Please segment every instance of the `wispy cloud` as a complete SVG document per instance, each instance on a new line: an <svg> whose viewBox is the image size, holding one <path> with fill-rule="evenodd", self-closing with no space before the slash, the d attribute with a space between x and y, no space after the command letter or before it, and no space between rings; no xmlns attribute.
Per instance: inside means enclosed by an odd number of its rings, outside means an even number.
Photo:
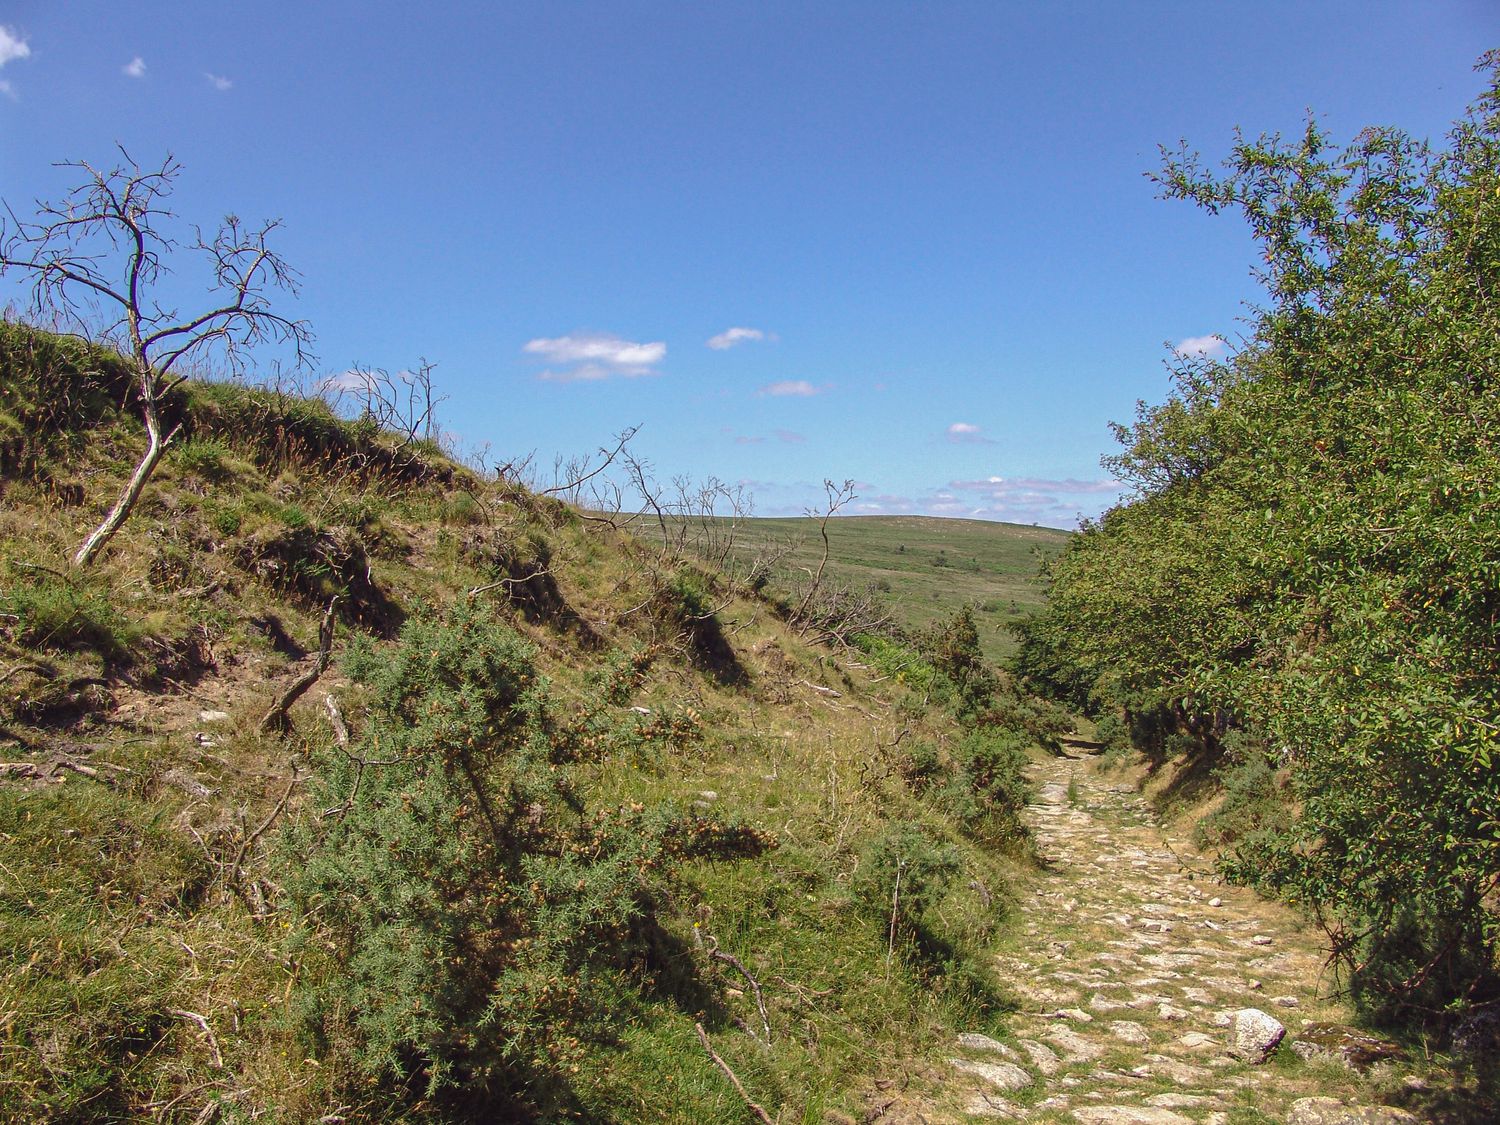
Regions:
<svg viewBox="0 0 1500 1125"><path fill-rule="evenodd" d="M0 68L12 61L29 57L31 52L28 42L23 38L12 28L0 25Z"/></svg>
<svg viewBox="0 0 1500 1125"><path fill-rule="evenodd" d="M144 78L147 72L147 66L144 60L141 56L137 55L127 64L122 69L122 73L131 78L136 79Z"/></svg>
<svg viewBox="0 0 1500 1125"><path fill-rule="evenodd" d="M562 382L597 381L616 376L630 378L660 374L656 367L664 357L667 349L664 342L641 343L604 333L580 333L554 338L535 338L524 345L523 352L541 358L557 367L550 367L537 377L543 380Z"/></svg>
<svg viewBox="0 0 1500 1125"><path fill-rule="evenodd" d="M994 444L994 440L984 435L982 428L976 424L965 422L956 422L947 427L946 438L949 442L956 443L985 444Z"/></svg>
<svg viewBox="0 0 1500 1125"><path fill-rule="evenodd" d="M778 441L788 444L801 444L806 442L806 437L799 433L782 429L776 429L774 433Z"/></svg>
<svg viewBox="0 0 1500 1125"><path fill-rule="evenodd" d="M734 439L735 444L746 445L763 444L765 440L764 436L741 435L737 435Z"/></svg>
<svg viewBox="0 0 1500 1125"><path fill-rule="evenodd" d="M1212 359L1222 359L1227 352L1228 345L1224 338L1215 334L1201 336L1187 337L1173 346L1173 350L1178 356L1186 358L1201 357Z"/></svg>
<svg viewBox="0 0 1500 1125"><path fill-rule="evenodd" d="M0 24L0 68L13 61L29 57L31 53L30 45L13 29ZM17 97L13 84L8 80L0 78L0 94L13 100Z"/></svg>
<svg viewBox="0 0 1500 1125"><path fill-rule="evenodd" d="M1054 479L1029 477L1011 478L993 476L981 479L949 481L947 488L954 490L987 493L994 495L1012 494L1020 490L1073 494L1118 494L1122 488L1120 482L1110 479L1083 480L1075 478Z"/></svg>
<svg viewBox="0 0 1500 1125"><path fill-rule="evenodd" d="M726 350L744 342L755 341L763 341L769 339L768 334L759 329L744 327L731 327L724 332L710 338L706 343L709 348L717 350Z"/></svg>
<svg viewBox="0 0 1500 1125"><path fill-rule="evenodd" d="M214 74L210 72L205 72L204 77L215 89L221 92L227 91L232 88L233 84L232 80L226 77Z"/></svg>
<svg viewBox="0 0 1500 1125"><path fill-rule="evenodd" d="M1063 529L1075 528L1080 517L1095 518L1116 501L1122 489L1116 481L1104 479L1090 480L995 476L972 480L954 480L912 495L881 493L872 486L860 492L860 500L849 509L852 513L875 515L922 515L1030 524Z"/></svg>
<svg viewBox="0 0 1500 1125"><path fill-rule="evenodd" d="M1121 484L1111 479L1044 478L992 476L980 479L949 481L945 488L936 491L925 507L930 514L961 515L975 518L1067 528L1075 526L1079 516L1094 518L1115 502L1122 490Z"/></svg>
<svg viewBox="0 0 1500 1125"><path fill-rule="evenodd" d="M820 389L806 380L784 380L771 383L760 388L756 393L761 396L784 397L810 397L820 393Z"/></svg>

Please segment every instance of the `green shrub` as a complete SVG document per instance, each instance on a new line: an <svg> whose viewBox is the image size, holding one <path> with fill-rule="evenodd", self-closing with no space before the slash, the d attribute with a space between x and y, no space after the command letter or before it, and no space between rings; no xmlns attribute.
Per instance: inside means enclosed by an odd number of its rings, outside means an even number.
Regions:
<svg viewBox="0 0 1500 1125"><path fill-rule="evenodd" d="M589 811L577 792L573 764L611 752L601 704L577 727L559 721L526 641L473 606L462 606L446 618L413 617L394 648L355 647L346 671L372 689L368 724L352 754L332 753L320 758L314 807L334 811L310 818L288 836L288 891L308 922L308 954L325 947L333 964L303 991L311 1029L322 1050L343 1054L359 1074L400 1087L510 1113L555 1114L569 1103L568 1078L583 1056L583 1041L600 1033L621 990L639 976L649 943L642 938L674 884L681 861L696 856L727 858L757 854L772 842L751 827L636 805Z"/></svg>
<svg viewBox="0 0 1500 1125"><path fill-rule="evenodd" d="M243 504L237 501L209 498L204 500L203 511L210 525L220 537L231 538L239 534L244 522L246 512Z"/></svg>
<svg viewBox="0 0 1500 1125"><path fill-rule="evenodd" d="M1258 833L1283 831L1291 825L1290 797L1284 779L1280 778L1263 742L1242 731L1232 731L1224 740L1225 763L1218 771L1217 778L1224 794L1219 806L1195 825L1195 842L1201 847L1222 848Z"/></svg>
<svg viewBox="0 0 1500 1125"><path fill-rule="evenodd" d="M230 449L224 441L215 437L192 437L171 447L171 456L174 463L185 472L192 473L208 481L217 482L225 479L231 474L226 462L230 455Z"/></svg>
<svg viewBox="0 0 1500 1125"><path fill-rule="evenodd" d="M993 1012L1002 1001L992 972L971 946L968 935L950 927L946 915L954 906L954 888L965 867L957 847L933 837L919 824L889 824L865 846L850 889L860 911L883 931L892 957L899 956L935 995L968 1022Z"/></svg>
<svg viewBox="0 0 1500 1125"><path fill-rule="evenodd" d="M872 839L863 852L853 883L853 892L866 913L887 923L894 916L897 929L909 929L922 923L928 910L941 901L954 877L962 870L959 854L951 844L935 840L919 825L893 824Z"/></svg>
<svg viewBox="0 0 1500 1125"><path fill-rule="evenodd" d="M17 620L13 630L16 640L30 648L60 651L92 650L107 662L128 662L132 645L139 639L140 629L120 613L104 594L69 579L43 574L27 573L13 578L10 588L0 593L0 606Z"/></svg>
<svg viewBox="0 0 1500 1125"><path fill-rule="evenodd" d="M1016 839L1025 832L1018 817L1032 795L1024 774L1026 737L1016 732L987 728L967 732L955 748L957 768L953 777L943 791L947 808L970 830L981 830L993 842Z"/></svg>

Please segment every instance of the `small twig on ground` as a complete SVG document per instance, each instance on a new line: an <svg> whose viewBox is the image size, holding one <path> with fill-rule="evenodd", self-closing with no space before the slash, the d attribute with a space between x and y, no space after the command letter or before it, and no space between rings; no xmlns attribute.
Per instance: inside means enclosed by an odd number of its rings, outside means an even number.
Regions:
<svg viewBox="0 0 1500 1125"><path fill-rule="evenodd" d="M17 560L11 560L11 565L19 568L43 572L54 576L65 581L67 580L67 576L61 572L55 569L44 565L31 563Z"/></svg>
<svg viewBox="0 0 1500 1125"><path fill-rule="evenodd" d="M224 1069L224 1061L216 1040L206 1017L186 1009L168 1009L169 1014L196 1024L202 1031L212 1053L212 1065L217 1069Z"/></svg>
<svg viewBox="0 0 1500 1125"><path fill-rule="evenodd" d="M231 886L237 886L242 865L250 850L258 840L273 824L285 807L295 786L302 779L298 776L296 764L293 763L291 777L279 801L267 817L242 843L228 872L227 881Z"/></svg>
<svg viewBox="0 0 1500 1125"><path fill-rule="evenodd" d="M42 664L34 663L23 663L13 667L0 676L0 684L5 683L13 676L24 672L28 672L45 679L52 680L56 678L56 672Z"/></svg>
<svg viewBox="0 0 1500 1125"><path fill-rule="evenodd" d="M729 1080L753 1115L764 1125L775 1125L774 1121L763 1108L751 1099L740 1081L729 1066L713 1049L710 1041L701 1023L694 1023L695 1031L702 1045L712 1061Z"/></svg>
<svg viewBox="0 0 1500 1125"><path fill-rule="evenodd" d="M832 698L842 698L844 694L834 689L815 684L805 679L800 679L796 682L810 688L821 695Z"/></svg>
<svg viewBox="0 0 1500 1125"><path fill-rule="evenodd" d="M196 599L206 597L218 591L223 585L221 580L215 579L204 585L177 591L173 596L179 599Z"/></svg>
<svg viewBox="0 0 1500 1125"><path fill-rule="evenodd" d="M771 1042L771 1029L760 983L737 957L718 948L717 940L709 934L709 956L732 966L742 975L749 984L755 996L764 1031L767 1044Z"/></svg>
<svg viewBox="0 0 1500 1125"><path fill-rule="evenodd" d="M347 750L350 738L348 730L335 697L331 694L324 694L324 701L336 742L341 749Z"/></svg>
<svg viewBox="0 0 1500 1125"><path fill-rule="evenodd" d="M889 929L888 951L886 961L886 980L888 981L893 957L899 905L899 895L902 872L904 867L904 860L898 860L896 875L893 893Z"/></svg>

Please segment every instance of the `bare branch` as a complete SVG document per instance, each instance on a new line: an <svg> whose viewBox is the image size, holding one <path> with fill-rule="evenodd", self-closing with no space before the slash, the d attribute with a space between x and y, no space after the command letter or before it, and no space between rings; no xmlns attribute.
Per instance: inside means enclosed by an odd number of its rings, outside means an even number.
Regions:
<svg viewBox="0 0 1500 1125"><path fill-rule="evenodd" d="M58 202L37 201L35 220L22 220L8 204L0 224L0 276L12 271L30 277L33 314L75 325L83 336L120 347L134 368L134 395L147 431L147 446L119 499L74 555L74 566L87 567L129 517L173 437L163 433L160 416L165 397L187 377L173 373L181 361L217 356L233 374L242 372L247 350L264 343L290 344L300 365L311 363L311 332L305 322L270 311L272 291L297 292L297 275L266 243L279 220L249 230L234 216L227 217L210 240L200 233L180 250L207 260L214 281L209 290L223 295L207 310L185 316L158 298L156 286L168 269L165 259L180 247L167 230L176 217L164 204L182 167L169 153L157 168L143 169L122 146L118 165L104 169L79 160L60 165L80 173L80 182Z"/></svg>

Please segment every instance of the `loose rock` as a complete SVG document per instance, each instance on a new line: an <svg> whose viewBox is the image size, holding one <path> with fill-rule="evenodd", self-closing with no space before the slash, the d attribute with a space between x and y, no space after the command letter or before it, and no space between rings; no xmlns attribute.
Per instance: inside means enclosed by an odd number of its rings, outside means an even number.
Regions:
<svg viewBox="0 0 1500 1125"><path fill-rule="evenodd" d="M1286 1027L1273 1017L1258 1009L1248 1008L1235 1012L1231 1018L1229 1033L1229 1053L1236 1057L1255 1064L1263 1063L1274 1049L1280 1044L1286 1033Z"/></svg>
<svg viewBox="0 0 1500 1125"><path fill-rule="evenodd" d="M1309 1097L1292 1102L1287 1115L1286 1125L1401 1125L1420 1121L1413 1114L1397 1108L1381 1106L1375 1107L1350 1106L1332 1097Z"/></svg>
<svg viewBox="0 0 1500 1125"><path fill-rule="evenodd" d="M1021 1089L1033 1082L1032 1075L1012 1063L986 1063L954 1058L949 1058L948 1063L957 1069L980 1078L1000 1089L1009 1091Z"/></svg>

